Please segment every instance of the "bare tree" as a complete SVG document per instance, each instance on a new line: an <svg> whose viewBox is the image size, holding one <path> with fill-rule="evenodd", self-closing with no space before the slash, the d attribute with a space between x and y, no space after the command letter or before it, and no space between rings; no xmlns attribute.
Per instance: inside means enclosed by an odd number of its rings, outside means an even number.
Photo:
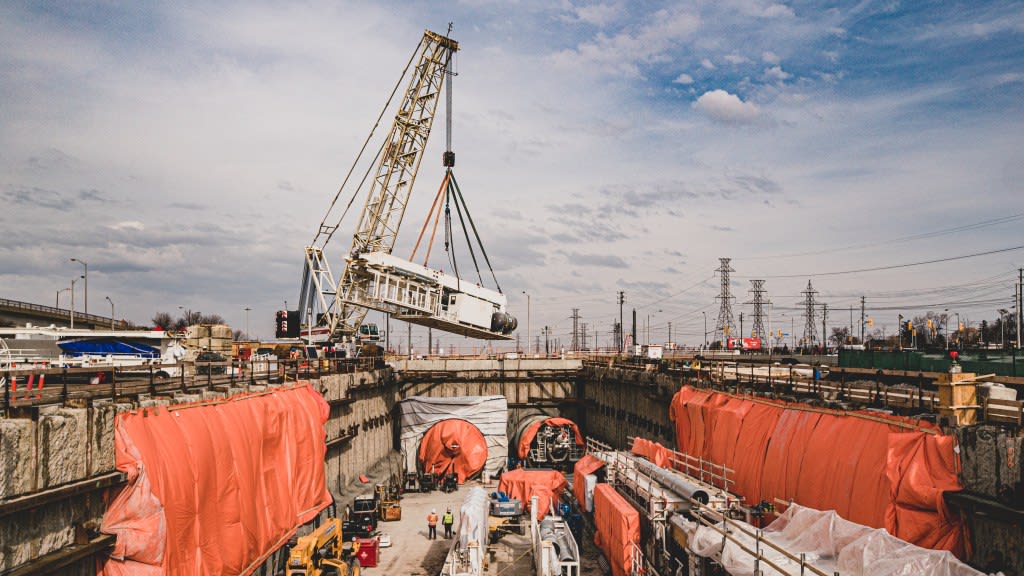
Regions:
<svg viewBox="0 0 1024 576"><path fill-rule="evenodd" d="M849 327L832 327L832 334L829 339L836 347L838 347L848 343L849 333Z"/></svg>
<svg viewBox="0 0 1024 576"><path fill-rule="evenodd" d="M172 328L175 322L172 316L166 312L158 312L151 318L152 325L166 330Z"/></svg>

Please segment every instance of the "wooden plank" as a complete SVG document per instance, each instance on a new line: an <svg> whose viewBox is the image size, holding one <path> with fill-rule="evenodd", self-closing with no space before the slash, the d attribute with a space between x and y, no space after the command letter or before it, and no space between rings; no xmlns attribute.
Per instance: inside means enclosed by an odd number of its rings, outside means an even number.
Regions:
<svg viewBox="0 0 1024 576"><path fill-rule="evenodd" d="M0 502L0 518L26 510L32 509L54 501L63 500L79 495L119 485L125 482L127 476L123 473L115 471L58 487L14 498Z"/></svg>
<svg viewBox="0 0 1024 576"><path fill-rule="evenodd" d="M2 573L2 576L27 576L52 573L58 573L62 569L84 558L101 552L114 544L115 536L107 534L102 534L84 545L72 545L35 559L23 565Z"/></svg>

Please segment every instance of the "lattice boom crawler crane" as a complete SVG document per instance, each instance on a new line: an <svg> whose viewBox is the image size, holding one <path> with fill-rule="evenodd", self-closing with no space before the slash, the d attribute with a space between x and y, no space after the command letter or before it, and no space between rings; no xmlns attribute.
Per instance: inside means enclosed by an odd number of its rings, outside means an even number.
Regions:
<svg viewBox="0 0 1024 576"><path fill-rule="evenodd" d="M299 306L305 336L324 336L336 342L357 342L368 309L385 312L407 322L480 339L508 340L518 323L506 310L507 298L502 292L482 285L459 278L457 265L453 259L454 275L429 268L425 257L423 265L394 256L392 252L429 136L443 85L447 77L448 146L443 158L447 171L427 223L438 207L434 233L440 216L439 199L445 196L446 250L451 229L449 205L453 200L468 243L467 218L486 262L490 265L452 172L454 161L450 138L452 59L459 46L455 40L427 30L409 63L416 62L388 135L377 153L374 170L362 179L371 185L339 281L335 281L323 249L340 225L344 212L335 225L327 222L356 165L349 172L312 242L305 250L305 267ZM397 94L401 79L391 96ZM470 244L470 255L477 261Z"/></svg>

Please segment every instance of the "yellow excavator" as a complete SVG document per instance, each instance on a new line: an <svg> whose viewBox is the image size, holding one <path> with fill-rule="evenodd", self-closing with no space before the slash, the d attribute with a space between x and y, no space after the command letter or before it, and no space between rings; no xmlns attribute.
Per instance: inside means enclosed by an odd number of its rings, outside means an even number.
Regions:
<svg viewBox="0 0 1024 576"><path fill-rule="evenodd" d="M330 518L309 534L300 537L290 551L286 572L286 576L360 576L360 566L358 558L359 544L355 538L350 542L343 541L341 520L335 518Z"/></svg>

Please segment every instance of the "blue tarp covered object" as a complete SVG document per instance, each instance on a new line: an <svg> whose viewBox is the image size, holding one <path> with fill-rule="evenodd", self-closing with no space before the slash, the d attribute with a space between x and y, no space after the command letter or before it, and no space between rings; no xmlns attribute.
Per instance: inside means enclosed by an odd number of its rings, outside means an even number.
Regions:
<svg viewBox="0 0 1024 576"><path fill-rule="evenodd" d="M56 343L64 353L72 356L89 355L138 355L148 358L160 358L159 350L146 344L116 340L66 340Z"/></svg>

